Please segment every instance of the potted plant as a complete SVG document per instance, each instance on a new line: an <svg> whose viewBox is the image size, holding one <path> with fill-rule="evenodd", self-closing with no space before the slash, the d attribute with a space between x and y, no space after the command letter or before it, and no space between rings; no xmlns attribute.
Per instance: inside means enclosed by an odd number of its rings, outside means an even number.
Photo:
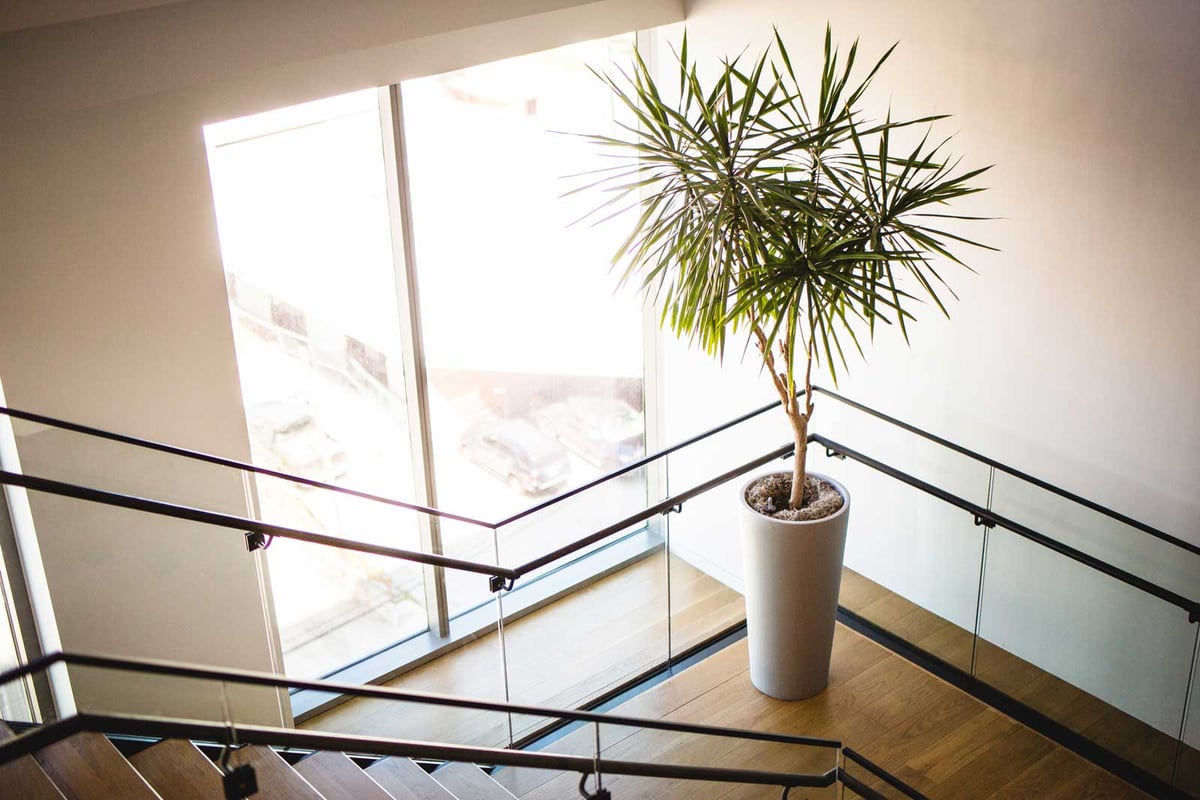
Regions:
<svg viewBox="0 0 1200 800"><path fill-rule="evenodd" d="M772 45L751 62L744 57L719 62L707 81L688 56L686 34L677 53L677 98L669 99L637 51L630 72L599 74L635 121L622 127L627 137L590 136L615 162L583 188L611 194L594 215L638 208L633 229L613 259L623 266L622 283L633 281L662 307L661 324L720 359L731 336L746 340L760 356L789 423L796 450L792 472L755 478L743 490L746 591L752 681L764 693L785 698L809 697L826 686L850 495L834 481L807 472L806 446L813 405L811 379L814 362L822 361L836 381L836 366L882 323L897 324L906 337L913 304L927 300L946 314L938 262L962 264L952 251L954 245L984 246L945 228L955 220L972 219L943 210L949 202L981 190L973 181L986 169L962 170L929 135L935 117L872 120L861 110L865 93L896 45L856 78L857 41L842 58L827 27L818 90L806 98L778 30Z"/></svg>

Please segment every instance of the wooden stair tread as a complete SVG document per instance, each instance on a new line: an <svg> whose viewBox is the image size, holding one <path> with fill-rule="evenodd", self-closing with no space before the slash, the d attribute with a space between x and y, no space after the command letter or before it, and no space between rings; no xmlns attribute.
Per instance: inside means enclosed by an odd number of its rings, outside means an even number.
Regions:
<svg viewBox="0 0 1200 800"><path fill-rule="evenodd" d="M295 765L294 769L329 800L395 800L395 798L362 769L343 753L331 751L316 752L305 758Z"/></svg>
<svg viewBox="0 0 1200 800"><path fill-rule="evenodd" d="M228 759L231 767L249 764L254 768L259 792L253 796L254 800L325 800L324 796L269 747L257 745L252 745L235 750Z"/></svg>
<svg viewBox="0 0 1200 800"><path fill-rule="evenodd" d="M224 800L220 770L193 744L187 740L166 739L130 757L129 761L142 776L164 800Z"/></svg>
<svg viewBox="0 0 1200 800"><path fill-rule="evenodd" d="M397 798L405 800L456 800L452 794L435 780L418 765L410 759L401 757L388 757L367 768L366 773L385 789Z"/></svg>
<svg viewBox="0 0 1200 800"><path fill-rule="evenodd" d="M66 800L33 757L26 755L0 766L0 787L4 787L5 797L14 800ZM0 720L0 744L16 736L4 722Z"/></svg>
<svg viewBox="0 0 1200 800"><path fill-rule="evenodd" d="M64 796L32 757L24 756L0 767L0 785L4 790L4 797L8 800L65 800Z"/></svg>
<svg viewBox="0 0 1200 800"><path fill-rule="evenodd" d="M472 764L454 762L449 763L435 771L432 776L435 780L447 789L459 800L516 800L515 796L481 769Z"/></svg>
<svg viewBox="0 0 1200 800"><path fill-rule="evenodd" d="M35 759L61 792L72 800L110 800L115 797L124 800L162 800L159 796L133 767L102 734L91 732L80 732L42 749L35 754Z"/></svg>

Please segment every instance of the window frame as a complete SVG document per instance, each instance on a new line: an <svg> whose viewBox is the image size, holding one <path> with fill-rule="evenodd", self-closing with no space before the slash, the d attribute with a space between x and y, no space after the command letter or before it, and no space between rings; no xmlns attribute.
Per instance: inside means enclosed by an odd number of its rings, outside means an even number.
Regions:
<svg viewBox="0 0 1200 800"><path fill-rule="evenodd" d="M415 502L436 509L438 505L427 366L425 356L411 193L402 84L398 82L376 89L383 139L383 155L397 305L400 320L410 453L414 476ZM443 567L422 567L428 629L362 657L323 676L330 680L360 683L378 682L396 677L497 627L497 613L489 601L451 617L445 572ZM504 621L518 618L654 553L666 545L667 521L655 518L593 552L586 553L505 593ZM657 315L648 301L642 307L643 402L646 452L654 452L661 444L662 365ZM293 712L298 722L315 716L339 702L325 694L300 690L292 693ZM427 553L444 554L440 523L435 515L421 514L418 519L420 547ZM656 462L645 468L647 492L654 496L667 490L665 463ZM658 37L655 29L633 31L635 44L653 65Z"/></svg>

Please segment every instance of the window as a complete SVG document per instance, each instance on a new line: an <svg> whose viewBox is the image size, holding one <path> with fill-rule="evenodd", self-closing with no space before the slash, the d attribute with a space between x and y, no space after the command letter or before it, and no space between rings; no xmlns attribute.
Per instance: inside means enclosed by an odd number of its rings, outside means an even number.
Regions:
<svg viewBox="0 0 1200 800"><path fill-rule="evenodd" d="M413 486L402 352L377 92L373 89L207 127L206 136L253 462L280 471L394 497L412 497ZM370 652L427 627L422 570L417 565L281 540L268 551L276 609L288 673L305 676L321 675L344 665L348 655ZM272 522L410 549L420 548L415 519L387 507L281 480L262 478L256 481L261 517Z"/></svg>
<svg viewBox="0 0 1200 800"><path fill-rule="evenodd" d="M368 90L206 127L215 202L253 460L260 466L399 499L418 499L413 463L431 462L438 507L494 521L639 458L646 447L641 309L637 296L615 294L606 263L617 245L612 229L572 223L595 201L561 197L576 184L563 178L598 166L596 154L583 140L560 131L597 132L616 126L609 92L587 69L630 57L632 33L407 82L393 90ZM445 625L444 607L452 618L490 600L486 578L448 570L444 587L414 565L281 541L267 552L288 673L302 676L325 675L408 636ZM409 549L429 549L471 560L516 564L597 529L622 508L641 509L646 501L645 480L637 474L556 519L547 515L502 528L498 542L490 529L446 523L437 538L423 535L416 514L261 475L256 483L261 514L266 520ZM400 310L411 296L419 307L428 395L406 397L406 378L415 368ZM402 125L406 171L390 156L383 139L393 122ZM401 231L412 231L404 253L392 251ZM428 427L408 406L428 403Z"/></svg>
<svg viewBox="0 0 1200 800"><path fill-rule="evenodd" d="M575 183L564 177L599 167L594 147L564 131L605 132L615 127L608 90L587 68L630 58L634 37L627 34L402 83L414 241L429 379L433 450L440 506L495 520L636 459L644 453L641 303L632 295L615 295L606 264L618 245L612 229L572 223L588 212L593 199L562 197ZM502 529L499 561L509 566L589 533L569 524ZM447 525L444 540L447 554L476 560L495 558L491 532ZM488 600L487 586L469 576L448 574L452 614ZM606 501L607 508L645 504L644 489L634 481L621 485L628 498Z"/></svg>

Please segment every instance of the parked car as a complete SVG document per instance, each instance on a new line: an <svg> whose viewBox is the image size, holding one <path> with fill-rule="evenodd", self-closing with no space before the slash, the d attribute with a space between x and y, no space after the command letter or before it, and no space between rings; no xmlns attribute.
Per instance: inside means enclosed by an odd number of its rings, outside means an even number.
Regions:
<svg viewBox="0 0 1200 800"><path fill-rule="evenodd" d="M253 438L270 453L275 462L273 466L281 471L325 482L332 482L345 476L347 469L347 455L343 445L319 427L306 401L300 398L288 398L261 403L252 407L248 413L249 430Z"/></svg>
<svg viewBox="0 0 1200 800"><path fill-rule="evenodd" d="M465 431L458 447L465 457L526 495L544 494L564 485L568 477L569 467L566 453L556 440L541 431L527 420L490 418L475 423Z"/></svg>
<svg viewBox="0 0 1200 800"><path fill-rule="evenodd" d="M538 411L536 418L539 427L589 463L602 470L611 470L632 462L644 454L644 421L642 415L622 400L614 397L581 395L547 405Z"/></svg>

